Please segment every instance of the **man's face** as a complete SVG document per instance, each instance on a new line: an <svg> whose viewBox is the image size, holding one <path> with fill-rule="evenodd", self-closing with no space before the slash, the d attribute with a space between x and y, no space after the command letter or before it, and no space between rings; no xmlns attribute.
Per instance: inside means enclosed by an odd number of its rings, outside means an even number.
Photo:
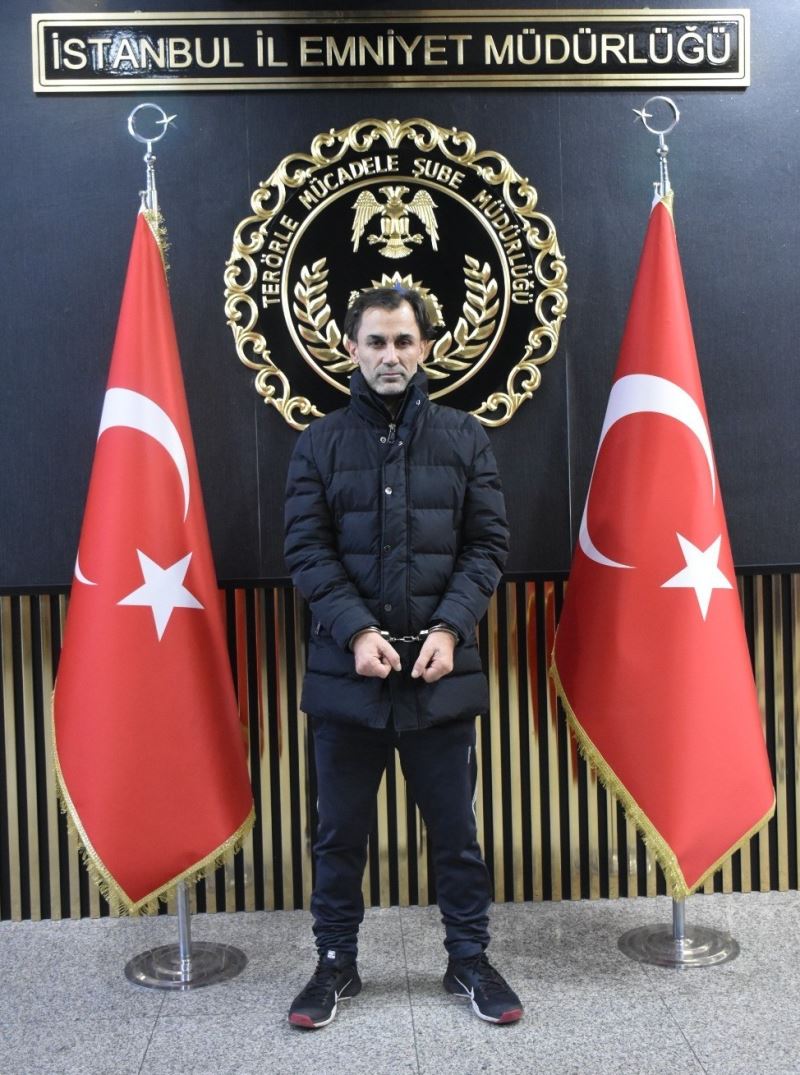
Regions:
<svg viewBox="0 0 800 1075"><path fill-rule="evenodd" d="M394 396L403 393L420 364L426 358L431 346L431 341L423 340L412 308L405 300L396 309L390 310L379 307L369 307L362 316L356 341L348 341L348 349L351 357L358 365L368 385L378 394L384 396Z"/></svg>

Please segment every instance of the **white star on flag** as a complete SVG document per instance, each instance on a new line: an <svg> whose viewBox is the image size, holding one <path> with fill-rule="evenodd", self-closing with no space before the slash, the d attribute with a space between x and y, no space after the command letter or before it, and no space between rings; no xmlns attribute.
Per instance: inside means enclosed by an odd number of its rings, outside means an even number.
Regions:
<svg viewBox="0 0 800 1075"><path fill-rule="evenodd" d="M703 619L706 619L712 593L716 589L733 589L732 584L719 568L718 564L721 542L721 535L705 550L700 549L679 533L676 533L687 566L662 584L662 588L681 588L694 589Z"/></svg>
<svg viewBox="0 0 800 1075"><path fill-rule="evenodd" d="M151 607L159 640L161 640L167 625L175 608L203 609L204 607L197 599L183 584L192 556L191 552L171 566L163 568L141 551L136 549L144 580L144 584L119 601L119 605Z"/></svg>

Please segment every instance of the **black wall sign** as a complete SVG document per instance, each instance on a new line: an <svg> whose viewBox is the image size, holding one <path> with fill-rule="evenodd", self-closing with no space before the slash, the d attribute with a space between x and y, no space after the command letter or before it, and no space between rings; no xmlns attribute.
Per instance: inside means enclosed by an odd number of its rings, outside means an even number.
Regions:
<svg viewBox="0 0 800 1075"><path fill-rule="evenodd" d="M57 17L32 15L34 91L41 92L76 92L137 91L143 86L161 90L236 90L363 87L566 87L665 86L742 87L749 85L749 9L610 9L597 11L532 9L525 11L436 11L371 15L361 13L323 14L310 12L206 14L88 13Z"/></svg>

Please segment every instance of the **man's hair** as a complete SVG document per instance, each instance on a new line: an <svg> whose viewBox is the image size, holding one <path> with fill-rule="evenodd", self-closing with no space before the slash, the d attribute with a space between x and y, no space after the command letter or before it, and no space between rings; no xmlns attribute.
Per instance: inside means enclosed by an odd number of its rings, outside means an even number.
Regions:
<svg viewBox="0 0 800 1075"><path fill-rule="evenodd" d="M377 307L389 310L397 309L404 301L411 305L422 340L435 339L436 333L424 300L418 291L406 288L398 284L391 287L380 287L361 292L347 310L344 321L344 333L350 341L356 341L363 314L370 308Z"/></svg>

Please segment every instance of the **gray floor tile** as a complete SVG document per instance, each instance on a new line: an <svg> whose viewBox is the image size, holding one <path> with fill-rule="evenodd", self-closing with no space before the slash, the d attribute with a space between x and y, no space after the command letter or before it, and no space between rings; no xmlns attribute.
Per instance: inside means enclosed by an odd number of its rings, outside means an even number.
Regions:
<svg viewBox="0 0 800 1075"><path fill-rule="evenodd" d="M238 945L248 954L248 965L238 979L182 994L136 989L123 977L124 962L141 951L178 940L176 918L0 924L0 1075L183 1075L301 1075L345 1071L366 1075L484 1075L491 1072L555 1075L798 1075L800 1061L800 893L695 896L687 902L687 922L726 929L741 943L741 957L727 964L703 970L665 970L628 960L616 947L623 931L649 923L671 923L670 899L503 905L493 908L491 958L520 994L527 1011L522 1023L497 1028L476 1019L467 1005L445 994L440 983L447 960L437 908L369 909L361 932L359 965L365 985L362 995L346 1003L333 1025L320 1032L301 1032L287 1025L287 1006L313 969L315 957L310 917L305 911L193 916L193 939Z"/></svg>
<svg viewBox="0 0 800 1075"><path fill-rule="evenodd" d="M374 1011L359 1005L360 997L345 1004L333 1024L321 1031L303 1031L289 1026L285 1012L265 1014L260 1020L249 1013L227 1017L222 1028L220 1021L209 1016L177 1019L165 1015L160 1019L141 1069L141 1075L266 1075L299 1075L346 1071L355 1075L414 1075L418 1072L410 1011L400 1006L387 1018L377 1022Z"/></svg>
<svg viewBox="0 0 800 1075"><path fill-rule="evenodd" d="M748 985L736 996L730 994L722 998L717 994L700 995L681 993L668 997L666 1003L683 1033L709 1075L796 1075L800 1068L800 991L796 983L792 989L777 989L765 978L758 989Z"/></svg>
<svg viewBox="0 0 800 1075"><path fill-rule="evenodd" d="M85 1014L79 1019L54 1016L45 1010L35 1017L19 1022L5 1025L0 1045L0 1075L113 1075L138 1075L156 1024L155 1018L131 1017L102 1018Z"/></svg>
<svg viewBox="0 0 800 1075"><path fill-rule="evenodd" d="M467 1003L450 999L448 1008L433 1005L422 1012L417 1004L414 1010L414 1024L421 1071L425 1075L476 1075L480 1073L535 1073L539 1075L603 1075L613 1072L629 1075L677 1075L702 1075L702 1067L676 1027L662 1031L641 1025L642 1011L626 1020L598 1019L597 1007L577 1005L564 1010L556 1020L535 1007L527 1009L523 1020L514 1025L498 1027L481 1021L472 1014Z"/></svg>
<svg viewBox="0 0 800 1075"><path fill-rule="evenodd" d="M153 945L152 936L156 936L159 944L169 942L165 923L154 921L155 930L144 920L104 920L99 922L86 921L8 923L0 932L0 980L3 984L3 1013L22 1022L37 1022L43 1018L80 1019L90 1016L109 1019L115 1016L155 1017L160 1009L164 995L136 989L124 978L124 965L132 955Z"/></svg>

